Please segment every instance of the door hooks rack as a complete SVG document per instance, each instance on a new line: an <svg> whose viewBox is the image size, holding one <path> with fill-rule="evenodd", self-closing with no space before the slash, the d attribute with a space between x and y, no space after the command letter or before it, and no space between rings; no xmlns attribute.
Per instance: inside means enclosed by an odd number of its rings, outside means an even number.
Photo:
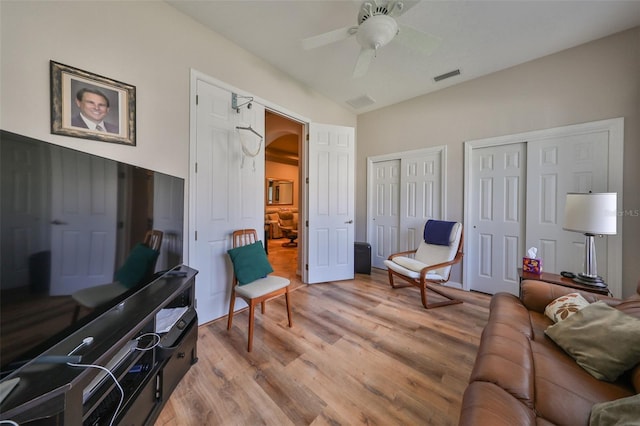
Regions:
<svg viewBox="0 0 640 426"><path fill-rule="evenodd" d="M246 105L248 109L251 109L252 105L252 101L255 99L251 96L241 96L235 93L232 93L232 109L233 109L238 113L240 112L240 108ZM238 103L238 99L246 100L243 103L239 104Z"/></svg>

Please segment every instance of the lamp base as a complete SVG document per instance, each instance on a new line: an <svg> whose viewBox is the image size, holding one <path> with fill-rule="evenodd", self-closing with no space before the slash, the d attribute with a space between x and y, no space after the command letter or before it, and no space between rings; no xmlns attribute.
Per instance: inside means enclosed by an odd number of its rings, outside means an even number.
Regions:
<svg viewBox="0 0 640 426"><path fill-rule="evenodd" d="M574 282L585 285L602 288L606 288L607 286L602 277L598 276L591 276L580 273L573 280Z"/></svg>

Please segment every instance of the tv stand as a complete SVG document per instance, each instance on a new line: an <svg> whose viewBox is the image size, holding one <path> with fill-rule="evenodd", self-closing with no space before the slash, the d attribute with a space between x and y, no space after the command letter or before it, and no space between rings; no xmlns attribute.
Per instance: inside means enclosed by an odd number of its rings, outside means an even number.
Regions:
<svg viewBox="0 0 640 426"><path fill-rule="evenodd" d="M108 425L114 420L113 424L140 425L152 425L180 380L197 360L197 314L195 310L195 270L182 265L185 274L164 274L69 336L7 377L0 384L13 383L12 379L20 379L0 404L0 419L13 421L21 425ZM80 366L45 362L72 354L81 356ZM118 382L118 387L111 376L103 370L89 365L107 366ZM158 330L160 318L170 317L163 330ZM81 345L87 337L93 337L91 344Z"/></svg>

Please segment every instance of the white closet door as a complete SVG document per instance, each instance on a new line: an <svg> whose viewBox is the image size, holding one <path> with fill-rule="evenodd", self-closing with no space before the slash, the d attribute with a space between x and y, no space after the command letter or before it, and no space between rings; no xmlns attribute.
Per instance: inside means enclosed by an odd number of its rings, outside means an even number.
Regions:
<svg viewBox="0 0 640 426"><path fill-rule="evenodd" d="M436 153L428 155L416 157L402 158L400 213L400 250L411 250L417 248L423 237L424 225L428 219L442 219L441 184L442 180L441 171L441 153Z"/></svg>
<svg viewBox="0 0 640 426"><path fill-rule="evenodd" d="M372 251L372 266L383 269L387 269L383 262L391 254L401 251L415 249L422 238L425 222L430 219L446 219L445 184L446 150L443 146L397 153L368 159L368 179L367 184L369 201L368 208L368 233Z"/></svg>
<svg viewBox="0 0 640 426"><path fill-rule="evenodd" d="M472 155L471 171L472 175L470 192L472 213L471 220L466 223L466 234L471 248L465 255L471 289L486 293L509 292L517 295L519 282L517 270L522 253L522 239L524 232L524 222L526 166L526 143L515 143L474 149Z"/></svg>
<svg viewBox="0 0 640 426"><path fill-rule="evenodd" d="M600 131L583 134L558 137L528 142L528 174L532 177L527 184L527 203L526 248L538 247L538 255L543 261L543 271L558 273L564 270L576 272L583 272L585 238L583 234L563 230L564 210L567 192L608 192L608 132ZM596 240L598 274L607 277L607 236Z"/></svg>
<svg viewBox="0 0 640 426"><path fill-rule="evenodd" d="M522 266L522 257L528 248L534 246L538 248L538 257L542 258L544 271L558 273L563 270L581 272L584 255L584 235L562 230L566 192L618 192L618 207L623 206L622 193L624 130L624 119L618 118L465 142L465 222L467 229L474 229L471 238L465 239L464 271L464 287L494 293L501 287L490 288L492 278L497 272L506 276ZM496 241L491 232L479 227L489 223L484 217L492 217L499 213L489 201L495 195L487 196L487 190L501 187L489 183L489 177L482 175L488 167L482 163L490 164L490 158L482 160L484 154L521 141L526 141L526 168L520 175L526 182L525 214L521 214L518 219L522 227L520 250L515 258L509 259L504 271L496 270L491 257L496 253L511 256L505 249L495 250ZM622 223L618 220L618 234L596 239L598 273L606 278L612 293L619 297L621 293L622 247L621 237ZM517 285L512 285L510 292L517 294ZM505 212L514 204L504 203ZM506 182L502 187L507 188Z"/></svg>
<svg viewBox="0 0 640 426"><path fill-rule="evenodd" d="M400 175L401 161L396 159L373 163L373 185L375 193L372 208L373 233L371 238L372 254L372 266L381 269L385 269L384 261L390 254L400 251L399 229L400 225Z"/></svg>

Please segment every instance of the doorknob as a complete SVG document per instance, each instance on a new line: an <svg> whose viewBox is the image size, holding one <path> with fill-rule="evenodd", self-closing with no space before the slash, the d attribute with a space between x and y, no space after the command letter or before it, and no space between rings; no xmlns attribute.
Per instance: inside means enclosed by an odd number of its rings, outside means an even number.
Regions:
<svg viewBox="0 0 640 426"><path fill-rule="evenodd" d="M353 220L348 220L350 221L346 221L345 224L352 224L353 222Z"/></svg>
<svg viewBox="0 0 640 426"><path fill-rule="evenodd" d="M51 224L56 225L67 225L67 223L56 219L56 220L51 221Z"/></svg>

